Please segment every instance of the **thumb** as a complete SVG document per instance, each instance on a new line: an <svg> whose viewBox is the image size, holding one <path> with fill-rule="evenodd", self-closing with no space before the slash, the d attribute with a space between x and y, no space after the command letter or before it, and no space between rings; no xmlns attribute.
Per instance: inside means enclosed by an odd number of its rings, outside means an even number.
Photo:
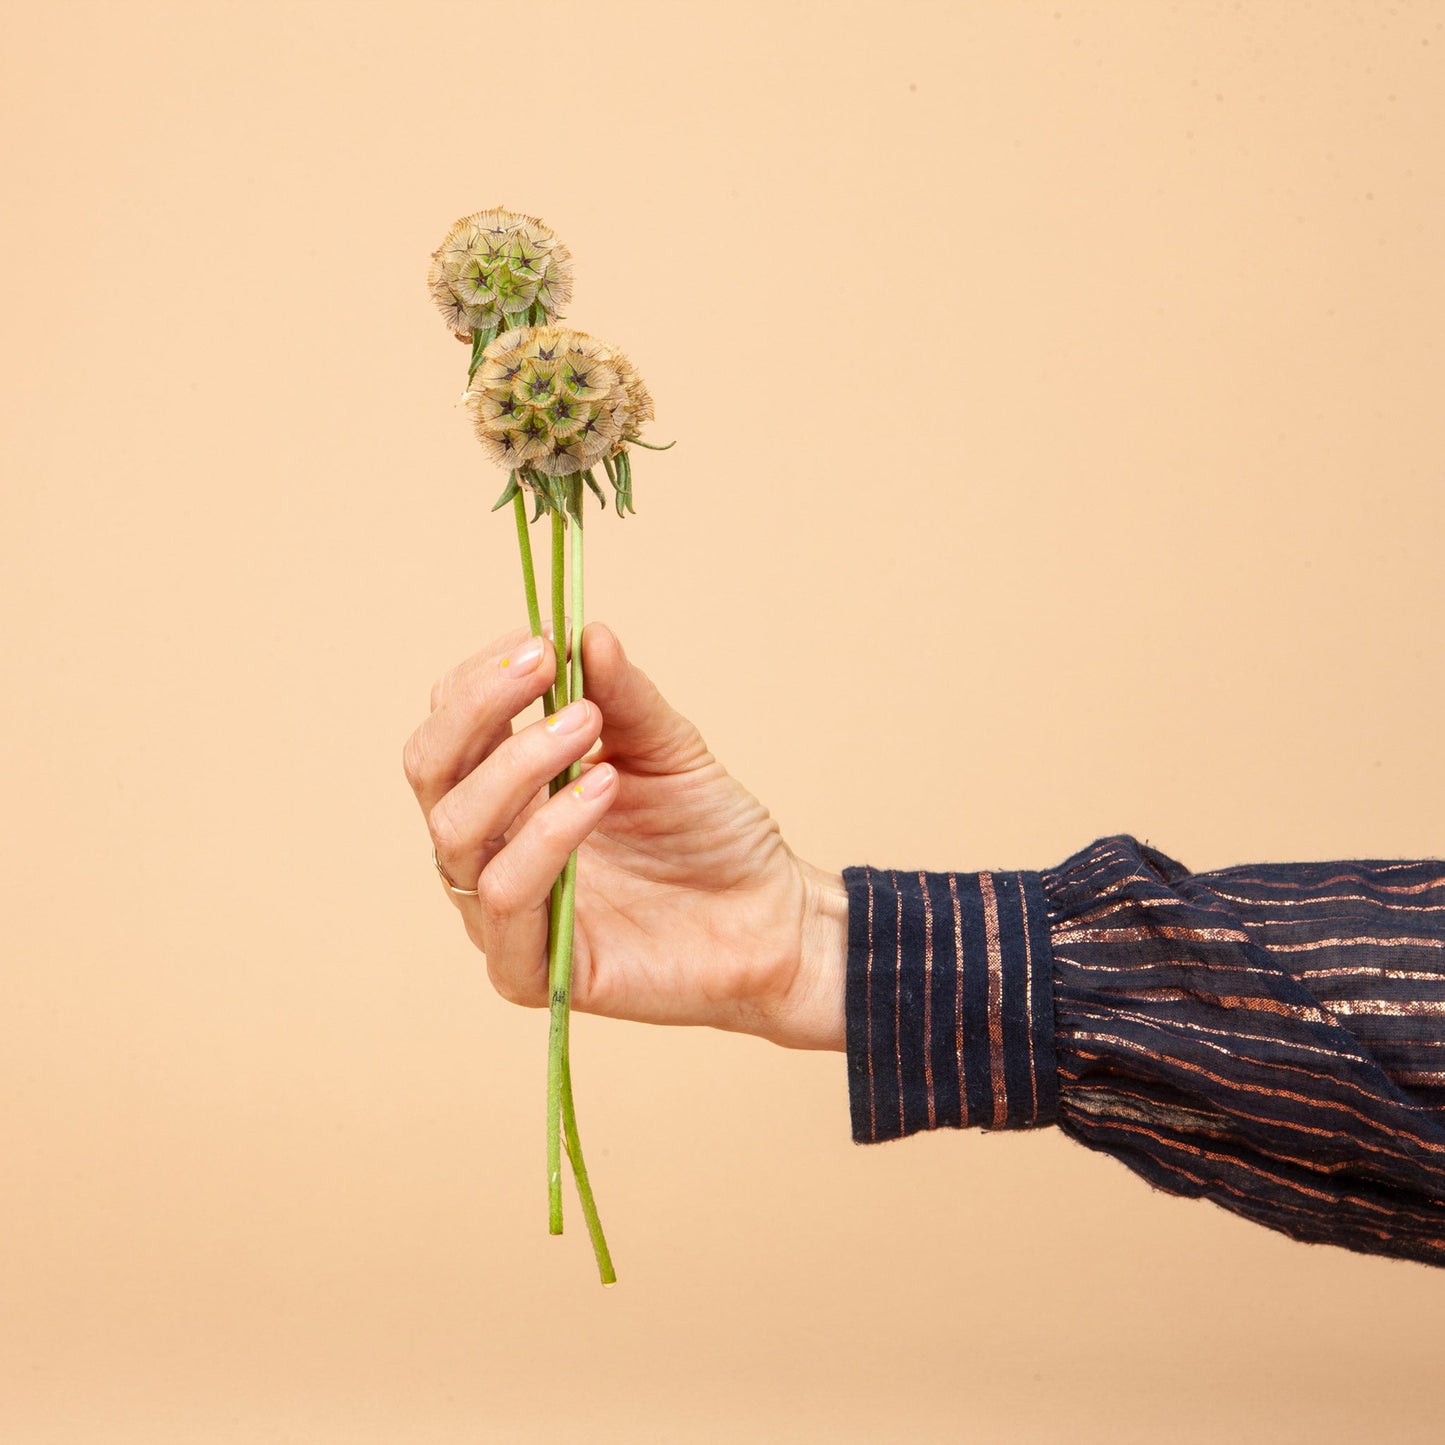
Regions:
<svg viewBox="0 0 1445 1445"><path fill-rule="evenodd" d="M583 629L584 694L598 705L603 717L600 758L629 764L634 770L657 773L686 771L711 760L698 728L669 705L648 676L629 661L616 635L604 624L592 622Z"/></svg>

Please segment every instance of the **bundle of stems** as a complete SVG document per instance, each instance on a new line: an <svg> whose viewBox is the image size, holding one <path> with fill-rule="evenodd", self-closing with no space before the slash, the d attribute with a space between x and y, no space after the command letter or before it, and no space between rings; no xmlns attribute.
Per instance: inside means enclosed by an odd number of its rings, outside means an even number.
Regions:
<svg viewBox="0 0 1445 1445"><path fill-rule="evenodd" d="M526 505L528 494L535 500L534 523L546 512L551 518L551 600L557 671L542 703L548 716L583 696L583 484L606 506L594 468L601 463L620 517L633 510L630 445L666 450L640 439L641 427L653 417L653 402L637 370L621 351L556 322L572 291L571 253L546 224L535 217L494 208L459 219L433 254L428 284L433 300L456 338L471 345L466 400L479 438L492 458L508 468L508 483L493 509L513 505L530 629L543 635ZM551 891L548 936L549 1030L547 1092L547 1155L550 1233L562 1234L561 1153L566 1147L603 1284L613 1284L616 1278L585 1165L576 1117L570 1066L570 1027L578 856L574 850ZM550 795L576 784L582 769L576 762L549 783Z"/></svg>
<svg viewBox="0 0 1445 1445"><path fill-rule="evenodd" d="M570 1065L570 1024L577 857L574 850L551 891L548 948L549 1031L547 1087L547 1156L550 1234L562 1234L561 1149L564 1140L603 1285L615 1284L616 1276L588 1175L577 1124ZM575 475L567 480L577 490L576 516L561 508L551 509L551 584L555 677L543 700L546 716L585 696L581 641L584 613L584 554L580 499L581 478ZM514 471L510 480L529 623L533 635L542 636L536 577L523 492ZM581 764L575 763L549 783L550 795L576 783ZM570 531L570 629L567 624L567 567Z"/></svg>

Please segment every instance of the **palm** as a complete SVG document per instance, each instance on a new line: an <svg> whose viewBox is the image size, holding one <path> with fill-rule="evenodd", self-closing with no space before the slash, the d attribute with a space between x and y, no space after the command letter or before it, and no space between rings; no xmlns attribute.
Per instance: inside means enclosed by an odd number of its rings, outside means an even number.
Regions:
<svg viewBox="0 0 1445 1445"><path fill-rule="evenodd" d="M574 1002L583 1010L651 1022L718 1022L719 1011L735 1011L738 1028L755 1022L759 1007L786 994L797 965L805 893L801 873L769 812L706 752L698 738L693 765L661 774L630 770L619 758L619 798L579 852L574 967Z"/></svg>

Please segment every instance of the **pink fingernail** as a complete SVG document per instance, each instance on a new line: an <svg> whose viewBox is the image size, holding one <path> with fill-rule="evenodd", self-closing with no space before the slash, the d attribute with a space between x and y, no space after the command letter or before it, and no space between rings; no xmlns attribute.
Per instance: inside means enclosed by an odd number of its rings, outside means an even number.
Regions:
<svg viewBox="0 0 1445 1445"><path fill-rule="evenodd" d="M586 721L590 712L589 706L585 701L579 700L561 709L550 716L545 723L546 730L551 733L564 733L576 730Z"/></svg>
<svg viewBox="0 0 1445 1445"><path fill-rule="evenodd" d="M599 797L612 786L616 778L616 771L611 765L603 763L596 766L584 773L571 789L573 796L581 800L590 800Z"/></svg>
<svg viewBox="0 0 1445 1445"><path fill-rule="evenodd" d="M525 674L535 669L543 654L545 644L539 639L534 638L512 654L502 659L501 668L515 674Z"/></svg>

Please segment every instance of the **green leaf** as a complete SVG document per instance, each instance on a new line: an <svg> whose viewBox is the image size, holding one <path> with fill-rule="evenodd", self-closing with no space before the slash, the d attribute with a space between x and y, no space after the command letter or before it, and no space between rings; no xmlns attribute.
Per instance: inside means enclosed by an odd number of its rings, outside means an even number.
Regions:
<svg viewBox="0 0 1445 1445"><path fill-rule="evenodd" d="M468 385L470 385L481 363L485 349L495 337L497 333L495 328L485 328L473 331L473 343L468 375Z"/></svg>
<svg viewBox="0 0 1445 1445"><path fill-rule="evenodd" d="M590 468L584 475L587 485L596 496L602 509L606 510L606 501L600 486Z"/></svg>
<svg viewBox="0 0 1445 1445"><path fill-rule="evenodd" d="M521 489L517 479L517 473L513 471L509 475L508 483L491 510L495 511L500 509L509 503L517 496Z"/></svg>

